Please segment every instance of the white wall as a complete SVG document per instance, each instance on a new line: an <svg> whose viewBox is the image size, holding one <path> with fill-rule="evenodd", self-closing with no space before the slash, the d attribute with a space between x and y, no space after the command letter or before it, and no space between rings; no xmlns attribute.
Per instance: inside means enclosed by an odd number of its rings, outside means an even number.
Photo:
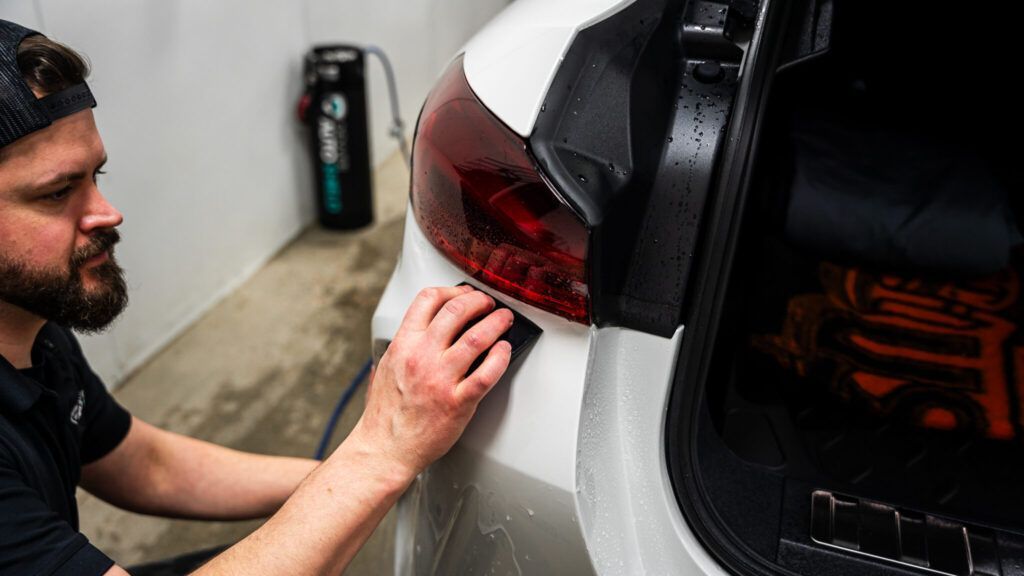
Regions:
<svg viewBox="0 0 1024 576"><path fill-rule="evenodd" d="M465 42L494 15L508 4L511 0L379 0L357 1L306 0L310 42L316 44L343 41L364 45L371 44L381 47L392 61L398 81L402 114L410 136L426 94L446 65ZM384 72L372 56L369 64L373 152L380 160L396 148L386 136L390 120Z"/></svg>
<svg viewBox="0 0 1024 576"><path fill-rule="evenodd" d="M113 0L0 0L0 16L36 29L85 53L94 64L90 83L100 105L94 110L111 161L100 185L110 200L126 215L118 257L128 274L132 303L110 332L82 340L94 368L113 386L260 267L314 218L309 163L303 147L305 135L295 119L295 105L301 90L301 57L311 43L344 42L379 45L396 67L403 115L410 133L424 97L451 56L470 35L506 4L506 0L319 0L291 1ZM386 134L390 119L383 75L376 60L370 62L371 147L377 164L396 149Z"/></svg>

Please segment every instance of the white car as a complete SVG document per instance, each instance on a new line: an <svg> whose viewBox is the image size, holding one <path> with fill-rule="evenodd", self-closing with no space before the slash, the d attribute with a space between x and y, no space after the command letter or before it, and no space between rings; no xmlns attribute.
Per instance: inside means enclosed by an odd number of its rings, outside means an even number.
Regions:
<svg viewBox="0 0 1024 576"><path fill-rule="evenodd" d="M375 352L382 355L414 295L424 287L469 282L517 312L518 324L540 330L520 350L453 450L424 473L400 502L395 574L1024 574L1024 443L1024 362L1016 337L1018 216L1008 191L1020 184L1006 147L964 141L996 131L1016 96L984 90L985 107L972 108L970 122L934 128L983 79L997 77L1012 50L995 13L981 26L956 27L958 15L929 3L838 0L691 2L663 0L517 0L466 45L423 105L414 145L411 190L401 258L372 320Z"/></svg>

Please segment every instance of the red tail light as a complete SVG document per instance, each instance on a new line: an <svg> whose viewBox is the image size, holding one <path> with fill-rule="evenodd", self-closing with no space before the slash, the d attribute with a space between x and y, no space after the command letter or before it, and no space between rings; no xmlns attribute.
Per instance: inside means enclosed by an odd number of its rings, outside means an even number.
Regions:
<svg viewBox="0 0 1024 576"><path fill-rule="evenodd" d="M465 78L461 58L451 65L424 104L414 146L411 204L418 223L433 244L470 275L506 294L577 322L589 323L589 297L585 274L588 232L583 222L559 196L538 169L523 140L494 117L475 97Z"/></svg>

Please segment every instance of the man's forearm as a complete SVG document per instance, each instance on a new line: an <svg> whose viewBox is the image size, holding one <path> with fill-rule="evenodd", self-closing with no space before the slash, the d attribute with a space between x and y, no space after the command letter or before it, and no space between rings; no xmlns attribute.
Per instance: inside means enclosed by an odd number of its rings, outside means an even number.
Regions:
<svg viewBox="0 0 1024 576"><path fill-rule="evenodd" d="M340 574L415 477L415 472L390 459L361 438L357 429L334 453L304 481L280 510L258 530L194 573L198 575L301 575Z"/></svg>
<svg viewBox="0 0 1024 576"><path fill-rule="evenodd" d="M172 481L167 484L160 500L163 509L156 512L162 515L201 519L231 520L269 517L287 500L299 485L320 463L310 459L261 455L238 451L185 437L179 436L181 444L173 449L174 455L181 457L169 459L163 470Z"/></svg>
<svg viewBox="0 0 1024 576"><path fill-rule="evenodd" d="M127 438L110 454L99 461L83 468L82 485L92 493L119 507L137 512L175 517L224 520L268 517L287 499L300 483L319 463L312 460L251 454L233 450L158 429L138 419L134 419Z"/></svg>

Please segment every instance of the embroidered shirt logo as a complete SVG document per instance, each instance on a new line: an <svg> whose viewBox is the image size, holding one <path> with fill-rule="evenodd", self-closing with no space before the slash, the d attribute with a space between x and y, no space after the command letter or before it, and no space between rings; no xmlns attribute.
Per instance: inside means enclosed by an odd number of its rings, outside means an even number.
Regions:
<svg viewBox="0 0 1024 576"><path fill-rule="evenodd" d="M84 408L85 398L84 391L79 391L75 406L71 409L70 420L73 425L78 425L82 416Z"/></svg>

